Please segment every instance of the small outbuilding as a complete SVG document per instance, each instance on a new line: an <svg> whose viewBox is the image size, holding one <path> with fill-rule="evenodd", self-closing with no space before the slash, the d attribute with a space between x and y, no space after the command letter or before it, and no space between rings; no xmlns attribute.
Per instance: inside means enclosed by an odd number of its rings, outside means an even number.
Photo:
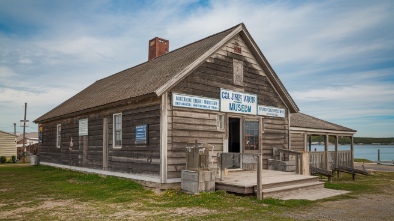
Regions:
<svg viewBox="0 0 394 221"><path fill-rule="evenodd" d="M169 52L169 41L158 37L149 41L149 61L99 80L34 121L39 124L39 152L41 163L52 165L126 177L157 184L161 187L181 182L181 170L186 168L186 148L199 144L211 146L209 168L216 171L217 153L228 153L263 154L263 167L267 169L276 149L292 149L292 136L304 139L311 131L301 125L292 125L293 116L299 112L298 107L244 25L240 24L233 27L177 49ZM297 149L306 150L306 142L301 149L296 143ZM351 135L356 132L352 130L347 134ZM319 129L319 133L327 132Z"/></svg>
<svg viewBox="0 0 394 221"><path fill-rule="evenodd" d="M4 156L8 159L9 159L13 156L15 156L15 158L17 154L16 135L7 132L1 131L0 132L0 156Z"/></svg>

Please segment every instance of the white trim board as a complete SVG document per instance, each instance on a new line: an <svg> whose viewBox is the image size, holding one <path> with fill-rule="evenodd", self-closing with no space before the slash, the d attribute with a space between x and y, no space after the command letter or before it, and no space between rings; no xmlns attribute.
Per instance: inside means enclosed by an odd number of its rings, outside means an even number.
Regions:
<svg viewBox="0 0 394 221"><path fill-rule="evenodd" d="M332 130L316 129L306 128L294 127L290 127L290 132L311 132L327 134L346 134L353 135L357 132L344 131Z"/></svg>
<svg viewBox="0 0 394 221"><path fill-rule="evenodd" d="M130 174L118 172L99 170L101 169L95 169L80 167L65 165L53 163L43 162L41 160L40 164L64 169L68 169L76 171L84 172L103 175L113 176L132 179L135 180L145 181L157 183L160 183L160 178L158 177L153 177L141 175L134 174ZM171 179L167 179L167 183L177 183L181 182L181 178L175 178Z"/></svg>

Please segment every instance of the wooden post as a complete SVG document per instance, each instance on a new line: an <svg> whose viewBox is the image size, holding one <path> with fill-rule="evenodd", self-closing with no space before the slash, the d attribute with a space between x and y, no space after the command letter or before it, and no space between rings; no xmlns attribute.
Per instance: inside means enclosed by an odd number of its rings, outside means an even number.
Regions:
<svg viewBox="0 0 394 221"><path fill-rule="evenodd" d="M26 120L27 104L26 102L25 105L24 117L23 126L23 141L22 139L23 147L23 163L27 162L26 161L26 153L25 140L25 136Z"/></svg>
<svg viewBox="0 0 394 221"><path fill-rule="evenodd" d="M168 136L168 92L164 92L161 97L161 101L160 120L160 182L163 183L167 183L167 166Z"/></svg>
<svg viewBox="0 0 394 221"><path fill-rule="evenodd" d="M353 136L349 137L351 138L351 168L354 168L354 141Z"/></svg>
<svg viewBox="0 0 394 221"><path fill-rule="evenodd" d="M87 160L88 144L88 136L86 135L84 136L83 137L83 166L86 166L88 162Z"/></svg>
<svg viewBox="0 0 394 221"><path fill-rule="evenodd" d="M378 164L380 164L380 149L378 149Z"/></svg>
<svg viewBox="0 0 394 221"><path fill-rule="evenodd" d="M303 151L307 151L307 145L308 141L307 134L306 132L302 135L304 135L304 143L303 141L304 145Z"/></svg>
<svg viewBox="0 0 394 221"><path fill-rule="evenodd" d="M328 148L329 136L327 133L325 136L325 169L329 170L329 161Z"/></svg>
<svg viewBox="0 0 394 221"><path fill-rule="evenodd" d="M309 138L309 152L311 152L312 140L312 135L310 135Z"/></svg>
<svg viewBox="0 0 394 221"><path fill-rule="evenodd" d="M219 169L218 167L219 176L219 180L222 181L223 181L223 176L222 161L222 153L218 153L217 156L217 162Z"/></svg>
<svg viewBox="0 0 394 221"><path fill-rule="evenodd" d="M262 186L262 154L258 154L258 158L257 173L257 190L256 195L258 200L262 200L263 199Z"/></svg>
<svg viewBox="0 0 394 221"><path fill-rule="evenodd" d="M335 146L335 165L336 169L338 166L338 162L339 164L338 159L338 148L339 138L337 134L335 137L336 141Z"/></svg>
<svg viewBox="0 0 394 221"><path fill-rule="evenodd" d="M107 118L103 118L103 170L107 170L108 168L108 120Z"/></svg>

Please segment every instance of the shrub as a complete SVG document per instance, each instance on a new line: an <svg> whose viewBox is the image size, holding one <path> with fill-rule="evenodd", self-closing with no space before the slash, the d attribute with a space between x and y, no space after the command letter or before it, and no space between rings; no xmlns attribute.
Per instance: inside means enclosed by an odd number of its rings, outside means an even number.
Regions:
<svg viewBox="0 0 394 221"><path fill-rule="evenodd" d="M12 158L11 158L13 163L16 163L16 156L13 155Z"/></svg>
<svg viewBox="0 0 394 221"><path fill-rule="evenodd" d="M5 156L1 156L0 159L0 163L5 163L7 159L6 158Z"/></svg>

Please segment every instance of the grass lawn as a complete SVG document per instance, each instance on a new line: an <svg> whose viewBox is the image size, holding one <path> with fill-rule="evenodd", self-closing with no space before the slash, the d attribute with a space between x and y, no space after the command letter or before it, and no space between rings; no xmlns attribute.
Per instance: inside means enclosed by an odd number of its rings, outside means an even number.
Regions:
<svg viewBox="0 0 394 221"><path fill-rule="evenodd" d="M356 182L352 181L350 176L345 176L339 179L335 179L332 184L327 183L325 187L354 191L349 194L329 199L316 201L298 200L291 200L285 201L273 199L266 199L259 201L253 196L239 196L219 191L211 193L202 193L198 195L189 195L177 190L170 190L159 193L145 188L135 182L125 179L88 174L55 168L47 166L32 166L25 164L0 164L0 220L90 220L105 219L158 220L292 220L284 213L298 212L302 210L314 207L325 201L340 200L348 198L356 198L357 194L364 193L377 194L382 193L382 186L394 180L394 173L379 173L372 176L356 176Z"/></svg>

